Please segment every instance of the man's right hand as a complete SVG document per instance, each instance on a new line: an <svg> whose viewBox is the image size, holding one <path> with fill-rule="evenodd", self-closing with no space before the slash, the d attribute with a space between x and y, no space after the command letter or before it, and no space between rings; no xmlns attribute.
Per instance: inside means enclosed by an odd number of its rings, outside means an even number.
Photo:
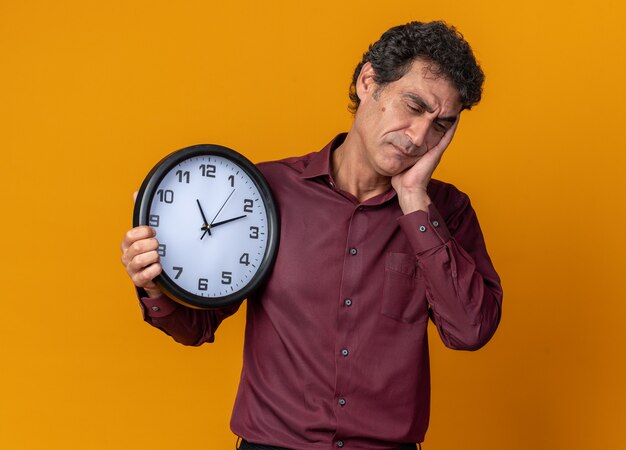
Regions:
<svg viewBox="0 0 626 450"><path fill-rule="evenodd" d="M153 229L147 226L141 226L130 229L126 234L121 244L122 256L121 261L134 284L139 288L143 288L150 297L156 297L163 294L152 280L161 273L162 268L157 250L158 246L158 240L154 237L156 234Z"/></svg>

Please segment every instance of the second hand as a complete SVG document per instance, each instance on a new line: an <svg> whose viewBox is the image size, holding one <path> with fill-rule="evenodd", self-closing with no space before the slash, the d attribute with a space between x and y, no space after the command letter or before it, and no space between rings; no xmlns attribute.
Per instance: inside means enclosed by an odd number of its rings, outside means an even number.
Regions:
<svg viewBox="0 0 626 450"><path fill-rule="evenodd" d="M210 230L210 229L214 222L228 202L230 198L231 198L235 191L235 189L233 189L212 220L207 226L206 229L201 238L202 239L207 232L211 235Z"/></svg>

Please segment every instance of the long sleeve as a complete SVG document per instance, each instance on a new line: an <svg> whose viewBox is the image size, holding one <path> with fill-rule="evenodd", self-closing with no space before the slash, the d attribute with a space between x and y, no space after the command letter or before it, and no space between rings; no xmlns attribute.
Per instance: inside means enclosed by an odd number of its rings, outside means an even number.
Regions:
<svg viewBox="0 0 626 450"><path fill-rule="evenodd" d="M420 210L398 218L401 227L406 234L418 259L418 267L422 274L426 284L426 293L430 306L430 314L445 345L449 348L463 350L475 350L486 344L495 332L501 318L502 294L500 280L487 253L482 233L475 213L467 196L455 189L456 199L454 206L444 218L434 203L430 205L428 213Z"/></svg>
<svg viewBox="0 0 626 450"><path fill-rule="evenodd" d="M237 311L241 303L224 308L213 310L202 310L186 307L173 301L164 295L154 298L147 297L142 289L137 289L143 314L144 320L151 325L161 330L172 337L176 341L184 345L197 346L207 342L213 342L215 333L219 325L223 320Z"/></svg>

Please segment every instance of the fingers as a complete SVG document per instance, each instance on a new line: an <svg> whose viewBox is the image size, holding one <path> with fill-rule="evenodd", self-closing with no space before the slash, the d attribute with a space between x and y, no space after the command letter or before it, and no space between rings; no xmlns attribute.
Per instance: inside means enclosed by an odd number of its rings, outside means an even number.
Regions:
<svg viewBox="0 0 626 450"><path fill-rule="evenodd" d="M152 250L143 253L139 253L133 257L129 259L126 265L127 270L131 273L136 273L142 270L148 266L160 262L159 256L156 250Z"/></svg>
<svg viewBox="0 0 626 450"><path fill-rule="evenodd" d="M447 148L451 142L458 127L460 120L460 114L456 120L453 124L444 134L439 142L431 151L435 151L441 155Z"/></svg>
<svg viewBox="0 0 626 450"><path fill-rule="evenodd" d="M428 180L430 177L440 162L446 149L447 149L453 138L459 123L460 115L453 124L444 134L437 145L433 147L426 152L417 164L421 165L428 166Z"/></svg>
<svg viewBox="0 0 626 450"><path fill-rule="evenodd" d="M122 263L125 267L130 278L136 286L144 288L154 288L155 284L151 281L161 273L162 269L157 249L159 244L155 237L155 233L153 229L147 226L140 226L132 229L127 232L124 238L121 246L122 252Z"/></svg>
<svg viewBox="0 0 626 450"><path fill-rule="evenodd" d="M134 228L133 228L127 232L123 239L121 248L124 253L131 245L137 241L154 237L156 233L153 229L147 226L139 226Z"/></svg>
<svg viewBox="0 0 626 450"><path fill-rule="evenodd" d="M141 270L134 272L129 271L129 274L135 286L150 289L155 288L156 284L152 280L159 275L162 271L162 267L160 263L155 263L146 267Z"/></svg>
<svg viewBox="0 0 626 450"><path fill-rule="evenodd" d="M156 285L152 280L162 272L158 250L159 243L155 237L156 233L151 227L145 226L139 226L128 231L124 237L121 245L122 255L121 260L128 274L135 286L143 288L147 291L150 296L155 296L161 294ZM133 202L136 202L138 191L133 192Z"/></svg>

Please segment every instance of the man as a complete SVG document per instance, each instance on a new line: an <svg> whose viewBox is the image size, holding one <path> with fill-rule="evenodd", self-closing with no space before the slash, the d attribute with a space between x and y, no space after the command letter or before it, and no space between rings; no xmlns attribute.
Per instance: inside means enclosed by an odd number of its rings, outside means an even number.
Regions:
<svg viewBox="0 0 626 450"><path fill-rule="evenodd" d="M479 102L484 77L469 46L457 31L441 22L425 23L414 22L388 30L366 53L355 71L350 91L355 115L351 130L334 138L321 152L258 165L272 187L281 215L280 248L273 271L263 288L248 299L244 364L231 424L232 431L243 438L241 449L413 449L424 439L429 417L430 382L426 325L430 316L446 346L454 349L475 350L487 343L500 321L502 292L499 279L490 261L476 217L467 196L450 185L430 178L457 129L461 112ZM238 306L215 311L192 310L166 299L151 280L161 272L153 230L139 226L124 237L122 260L141 297L145 320L187 346L211 342L219 322L236 311Z"/></svg>

